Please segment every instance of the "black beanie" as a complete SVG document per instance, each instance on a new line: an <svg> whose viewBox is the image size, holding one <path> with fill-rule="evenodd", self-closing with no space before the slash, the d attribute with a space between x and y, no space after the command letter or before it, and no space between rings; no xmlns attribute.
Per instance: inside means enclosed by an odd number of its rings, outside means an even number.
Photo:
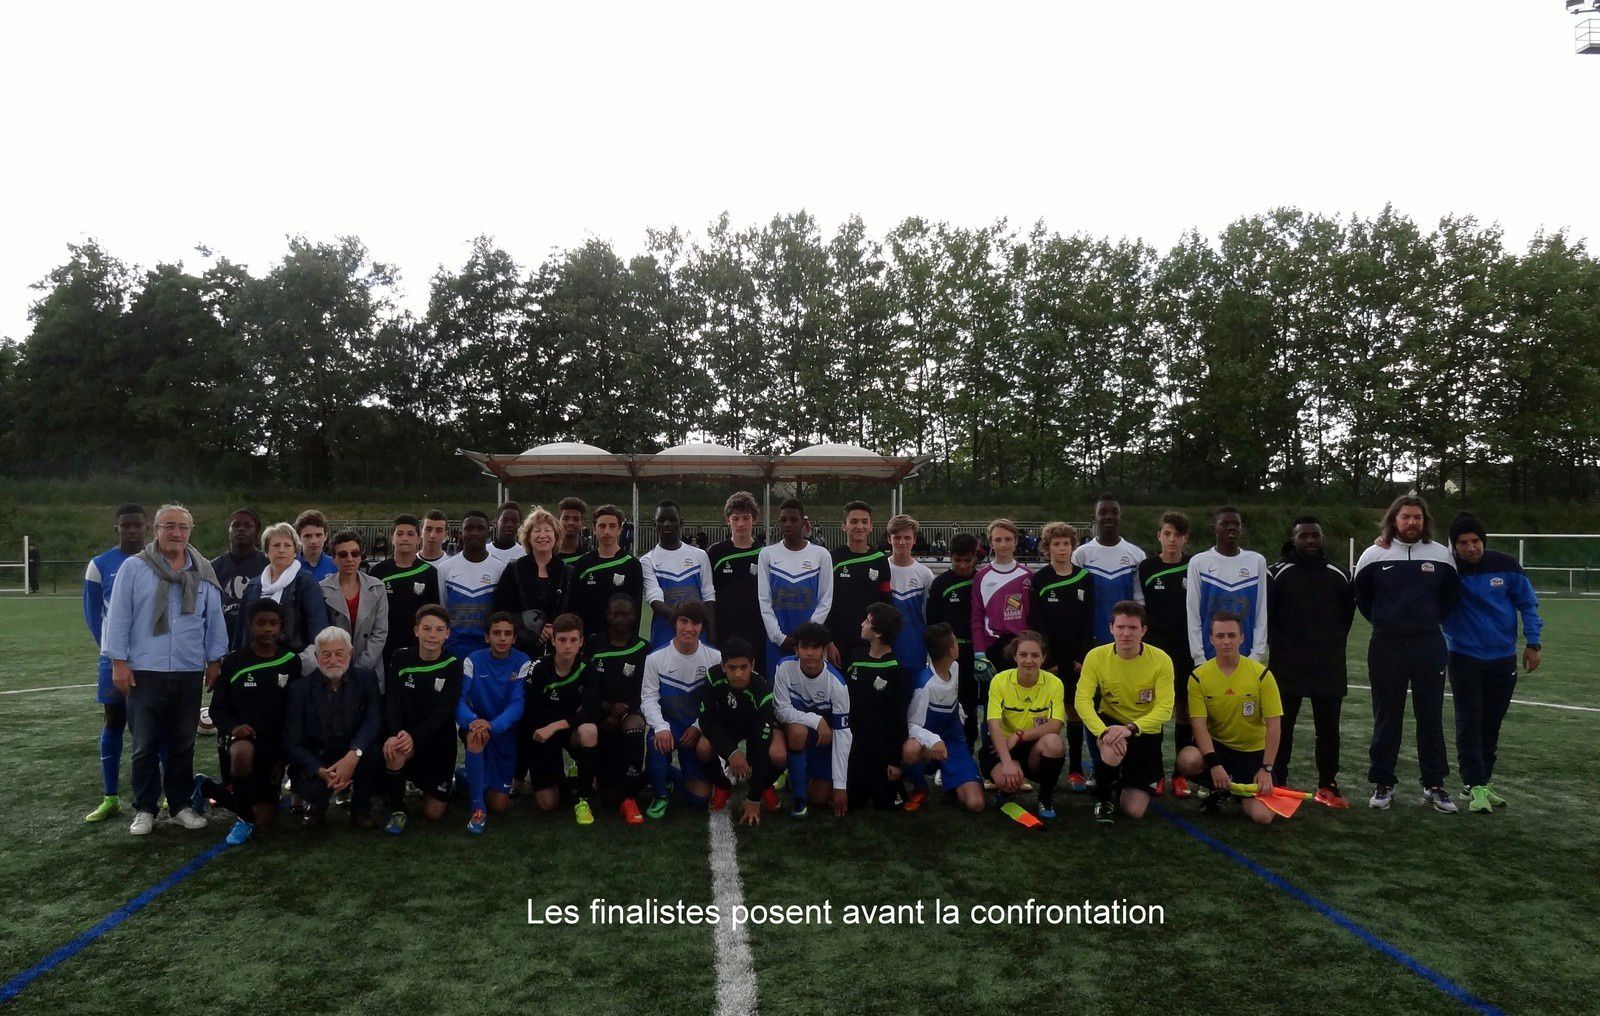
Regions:
<svg viewBox="0 0 1600 1016"><path fill-rule="evenodd" d="M1467 533L1475 533L1486 546L1487 536L1485 529L1472 513L1463 511L1457 514L1452 520L1449 527L1449 537L1452 547L1460 535Z"/></svg>

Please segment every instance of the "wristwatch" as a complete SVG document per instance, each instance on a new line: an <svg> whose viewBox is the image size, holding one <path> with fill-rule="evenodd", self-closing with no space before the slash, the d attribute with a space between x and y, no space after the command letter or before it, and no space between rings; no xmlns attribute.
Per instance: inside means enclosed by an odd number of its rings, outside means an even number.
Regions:
<svg viewBox="0 0 1600 1016"><path fill-rule="evenodd" d="M1274 772L1274 764L1270 763L1264 763L1261 768L1271 776Z"/></svg>
<svg viewBox="0 0 1600 1016"><path fill-rule="evenodd" d="M351 749L356 757L359 761L363 756L363 751L359 747Z"/></svg>

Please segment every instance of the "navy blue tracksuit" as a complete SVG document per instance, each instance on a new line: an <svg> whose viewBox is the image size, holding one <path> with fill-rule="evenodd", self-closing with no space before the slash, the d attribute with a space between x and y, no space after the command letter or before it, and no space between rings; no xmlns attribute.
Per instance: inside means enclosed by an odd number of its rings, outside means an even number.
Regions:
<svg viewBox="0 0 1600 1016"><path fill-rule="evenodd" d="M1451 553L1444 544L1432 541L1409 544L1396 539L1386 548L1369 546L1358 561L1354 581L1357 607L1374 627L1367 655L1375 724L1369 750L1369 783L1393 787L1396 783L1395 769L1403 732L1406 697L1409 687L1417 729L1417 752L1422 787L1441 787L1449 771L1442 720L1447 652L1441 624L1455 607L1459 594L1459 579Z"/></svg>

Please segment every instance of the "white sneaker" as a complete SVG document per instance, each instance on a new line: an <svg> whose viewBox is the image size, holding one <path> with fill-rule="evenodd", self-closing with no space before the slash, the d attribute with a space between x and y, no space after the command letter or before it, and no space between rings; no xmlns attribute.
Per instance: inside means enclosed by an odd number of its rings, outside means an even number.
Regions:
<svg viewBox="0 0 1600 1016"><path fill-rule="evenodd" d="M150 834L154 828L155 814L141 811L136 813L129 830L132 835L141 836Z"/></svg>
<svg viewBox="0 0 1600 1016"><path fill-rule="evenodd" d="M1369 807L1388 811L1393 801L1393 787L1378 785L1369 801Z"/></svg>
<svg viewBox="0 0 1600 1016"><path fill-rule="evenodd" d="M198 814L191 808L184 808L173 817L173 821L187 829L194 830L205 828L209 822L205 817Z"/></svg>
<svg viewBox="0 0 1600 1016"><path fill-rule="evenodd" d="M1456 814L1460 809L1445 789L1441 787L1425 788L1422 795L1425 804L1429 805L1436 811L1447 814Z"/></svg>

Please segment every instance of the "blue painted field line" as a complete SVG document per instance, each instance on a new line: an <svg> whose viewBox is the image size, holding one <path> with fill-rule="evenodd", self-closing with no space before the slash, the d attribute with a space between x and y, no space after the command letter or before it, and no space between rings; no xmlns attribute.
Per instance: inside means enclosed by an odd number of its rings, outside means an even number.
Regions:
<svg viewBox="0 0 1600 1016"><path fill-rule="evenodd" d="M1154 809L1167 821L1214 850L1250 871L1274 887L1322 915L1372 948L1403 966L1463 1004L1479 1012L1503 1016L1503 1011L1468 991L1441 973L1427 966L1399 948L1382 939L1340 911L1283 878L1239 851L1217 840L1185 820L1176 816L1159 804L1153 804Z"/></svg>
<svg viewBox="0 0 1600 1016"><path fill-rule="evenodd" d="M114 911L91 928L50 954L38 963L13 977L0 988L0 1006L10 1002L36 979L58 966L136 913L165 892L192 874L228 847L226 840L221 840L194 857L160 882L152 886Z"/></svg>

